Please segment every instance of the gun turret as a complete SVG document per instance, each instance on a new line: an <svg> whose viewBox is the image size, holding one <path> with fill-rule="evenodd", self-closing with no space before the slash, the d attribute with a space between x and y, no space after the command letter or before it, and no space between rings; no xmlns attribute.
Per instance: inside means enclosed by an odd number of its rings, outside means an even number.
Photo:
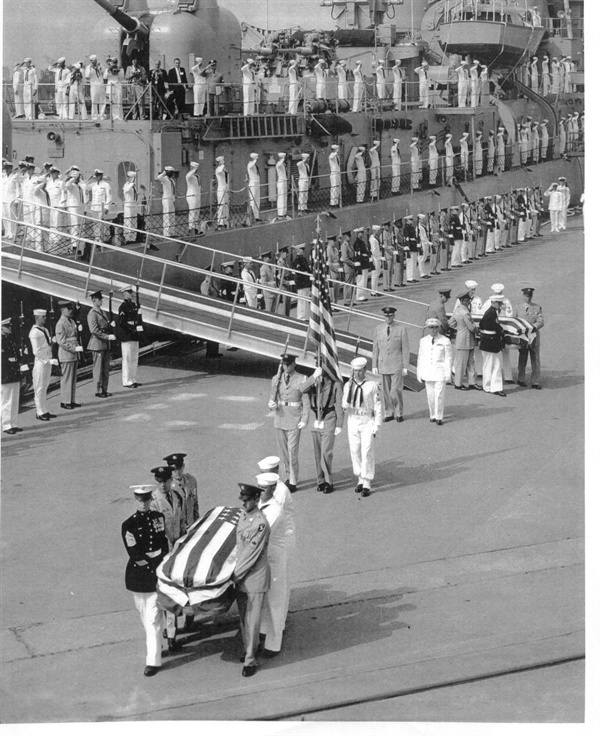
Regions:
<svg viewBox="0 0 600 736"><path fill-rule="evenodd" d="M129 15L112 5L112 3L108 0L92 0L104 10L130 34L138 33L148 37L149 33L149 30L148 26L138 19Z"/></svg>

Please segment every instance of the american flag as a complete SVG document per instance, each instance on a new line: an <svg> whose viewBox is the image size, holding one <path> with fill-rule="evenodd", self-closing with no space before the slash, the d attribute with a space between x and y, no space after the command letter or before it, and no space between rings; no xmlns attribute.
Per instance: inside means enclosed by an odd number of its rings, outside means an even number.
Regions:
<svg viewBox="0 0 600 736"><path fill-rule="evenodd" d="M328 269L326 265L326 256L323 241L318 237L313 245L312 258L314 279L312 283L309 334L310 338L315 344L320 354L320 363L325 374L335 381L342 381L338 360L337 347L331 307L329 290L327 281Z"/></svg>

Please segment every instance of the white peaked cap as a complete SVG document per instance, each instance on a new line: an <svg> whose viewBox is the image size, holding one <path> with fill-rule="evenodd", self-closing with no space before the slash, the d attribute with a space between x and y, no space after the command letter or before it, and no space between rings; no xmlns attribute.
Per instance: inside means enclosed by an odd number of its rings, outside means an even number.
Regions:
<svg viewBox="0 0 600 736"><path fill-rule="evenodd" d="M191 163L190 161L190 168L198 168L200 164L199 163L199 162L192 161Z"/></svg>

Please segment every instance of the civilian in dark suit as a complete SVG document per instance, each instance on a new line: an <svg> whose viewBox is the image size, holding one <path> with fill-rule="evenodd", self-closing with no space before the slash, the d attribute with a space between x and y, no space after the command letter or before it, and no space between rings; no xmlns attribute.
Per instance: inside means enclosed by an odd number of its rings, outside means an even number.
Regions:
<svg viewBox="0 0 600 736"><path fill-rule="evenodd" d="M174 61L174 67L168 71L167 79L169 86L173 93L178 116L182 119L185 107L186 90L188 83L185 69L181 67L180 59L176 58Z"/></svg>

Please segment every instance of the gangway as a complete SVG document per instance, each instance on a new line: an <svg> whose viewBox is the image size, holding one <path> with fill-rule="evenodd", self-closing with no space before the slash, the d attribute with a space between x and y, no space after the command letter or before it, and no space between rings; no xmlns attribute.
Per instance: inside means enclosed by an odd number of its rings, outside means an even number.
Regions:
<svg viewBox="0 0 600 736"><path fill-rule="evenodd" d="M3 241L1 254L2 280L56 297L89 304L88 294L101 289L105 295L128 283L138 285L141 312L145 323L193 337L208 340L277 359L286 345L295 354L300 365L315 367L316 346L309 340L309 323L281 314L275 314L238 303L243 293L243 279L174 260L168 260L151 251L125 250L120 247L82 237L73 238L82 252L86 245L90 252L90 262L84 262L64 253L48 252L27 247L25 233L32 226L15 219L21 235L21 244ZM350 307L336 305L337 313L335 317L337 346L341 372L345 376L350 375L350 362L357 354L371 359L373 328L383 319L355 305L353 300ZM232 282L237 298L233 301L204 295L191 288L183 288L178 284L200 284L206 277ZM426 304L396 297L399 301L412 304L415 322L403 321L420 336ZM209 251L214 265L216 255L223 259L231 259L233 254L170 238L164 238L165 245L173 243ZM285 299L310 299L281 288L258 285L259 290L274 292L278 304ZM414 354L405 384L410 390L419 390L423 387L416 380ZM107 251L126 255L128 260L102 258ZM50 234L52 229L36 225L37 234Z"/></svg>

